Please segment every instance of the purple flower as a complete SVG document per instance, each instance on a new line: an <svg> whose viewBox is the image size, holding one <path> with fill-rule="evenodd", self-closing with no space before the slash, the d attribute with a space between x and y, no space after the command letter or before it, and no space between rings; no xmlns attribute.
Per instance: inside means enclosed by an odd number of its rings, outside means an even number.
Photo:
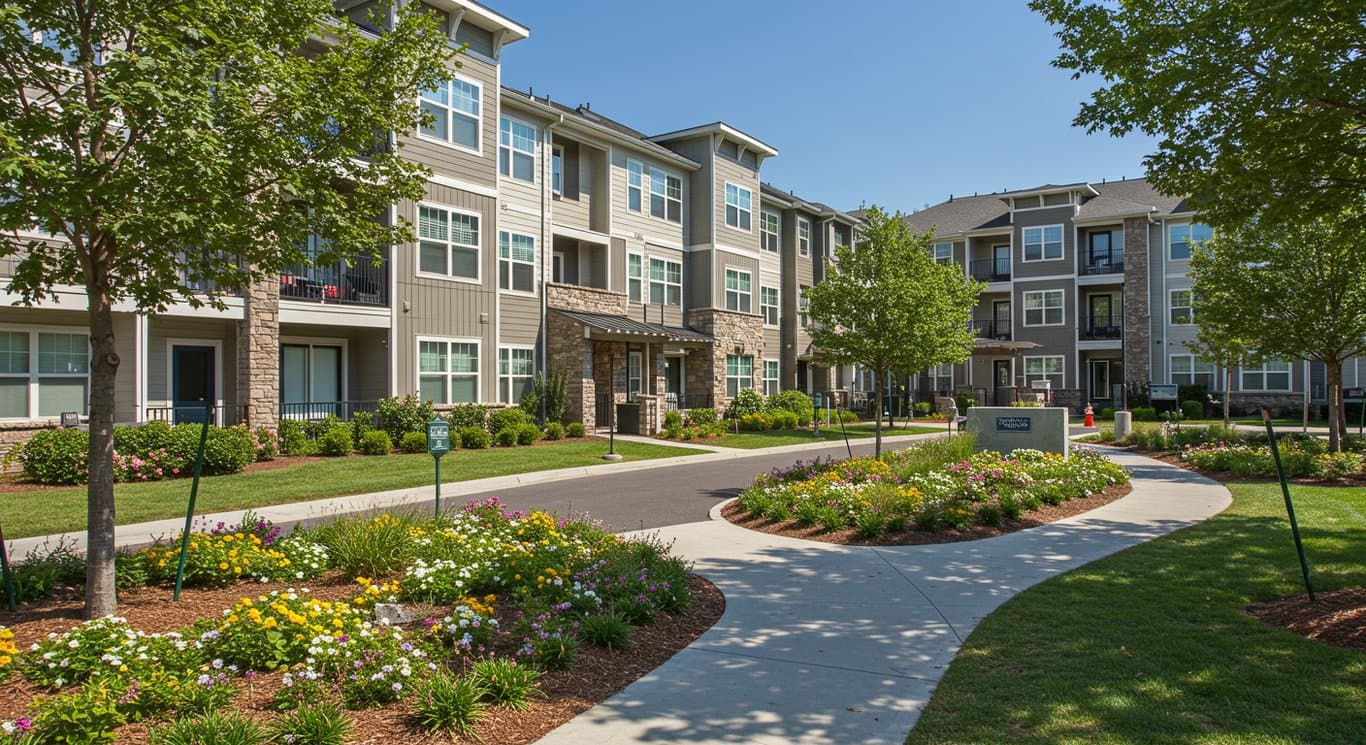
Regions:
<svg viewBox="0 0 1366 745"><path fill-rule="evenodd" d="M32 719L28 717L21 717L14 720L14 724L16 729L21 732L26 732L32 730Z"/></svg>

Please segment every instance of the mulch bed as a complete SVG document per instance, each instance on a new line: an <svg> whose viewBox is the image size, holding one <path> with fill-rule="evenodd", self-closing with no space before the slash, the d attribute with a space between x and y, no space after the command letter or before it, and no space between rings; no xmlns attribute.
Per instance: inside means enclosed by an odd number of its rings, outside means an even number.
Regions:
<svg viewBox="0 0 1366 745"><path fill-rule="evenodd" d="M1227 471L1210 471L1196 468L1181 459L1179 455L1166 451L1151 451L1132 448L1122 448L1143 456L1164 462L1208 477L1223 482L1233 481L1255 483L1271 483L1278 482L1277 477L1237 476ZM1297 485L1340 487L1366 487L1366 471L1339 479L1289 478L1289 483ZM1110 447L1115 447L1104 443L1096 443Z"/></svg>
<svg viewBox="0 0 1366 745"><path fill-rule="evenodd" d="M1287 630L1313 640L1366 653L1366 588L1347 588L1328 592L1316 592L1316 602L1310 602L1307 595L1303 594L1249 605L1244 609L1247 614L1269 625Z"/></svg>
<svg viewBox="0 0 1366 745"><path fill-rule="evenodd" d="M794 519L775 521L752 515L734 501L722 508L722 516L736 525L761 532L795 538L847 545L875 546L940 544L989 538L1047 524L1083 513L1117 500L1129 494L1133 488L1128 484L1111 486L1100 492L1086 497L1070 500L1059 505L1043 505L1038 509L1024 513L1017 518L1006 520L1002 526L976 525L964 531L947 529L932 533L912 529L871 539L862 537L852 528L829 532L820 526L799 527Z"/></svg>
<svg viewBox="0 0 1366 745"><path fill-rule="evenodd" d="M477 740L425 731L416 723L406 701L351 713L353 728L348 743L473 743L514 745L534 742L555 728L612 695L668 660L713 625L724 612L725 598L711 583L693 574L690 580L691 604L679 615L661 614L652 625L634 629L627 649L610 652L583 642L570 670L547 672L539 684L546 697L533 699L530 711L521 712L489 706L476 728ZM240 598L289 587L290 583L242 584L220 589L190 589L183 592L180 603L171 603L171 587L148 587L120 594L120 613L133 626L150 633L174 630L201 618L216 618ZM60 633L79 623L82 606L78 591L70 590L64 596L32 605L16 613L0 612L0 623L15 632L14 642L22 650L53 632ZM230 708L264 719L270 716L270 701L281 685L282 672L259 675L254 682L235 681L238 691ZM15 672L0 699L0 721L20 716L39 691ZM306 583L315 597L328 600L347 599L357 594L356 585L335 572L322 580ZM138 723L119 728L117 743L146 743L148 723ZM496 609L502 629L513 624L513 608L500 601ZM499 652L510 652L513 641L503 640ZM449 609L432 609L438 616Z"/></svg>

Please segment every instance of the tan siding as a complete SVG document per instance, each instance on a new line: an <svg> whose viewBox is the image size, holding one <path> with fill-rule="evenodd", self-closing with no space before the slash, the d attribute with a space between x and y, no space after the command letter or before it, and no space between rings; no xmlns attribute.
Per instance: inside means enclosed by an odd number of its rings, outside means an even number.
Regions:
<svg viewBox="0 0 1366 745"><path fill-rule="evenodd" d="M136 316L117 312L114 316L114 329L116 350L123 362L116 377L115 420L121 422L135 421L137 417L135 410L137 379L135 375L135 334ZM89 317L85 311L76 311L6 307L0 306L0 325L9 330L30 330L45 331L47 326L59 333L73 332L88 333ZM30 364L36 367L37 349L30 349Z"/></svg>
<svg viewBox="0 0 1366 745"><path fill-rule="evenodd" d="M595 190L593 186L592 171L594 163L593 148L578 142L557 138L557 143L563 147L564 157L564 175L563 196L553 201L553 218L555 223L588 230L592 224L591 211Z"/></svg>
<svg viewBox="0 0 1366 745"><path fill-rule="evenodd" d="M722 251L716 251L715 256L714 278L715 286L715 307L726 308L725 287L725 270L732 269L751 272L751 313L758 316L758 308L760 277L757 260Z"/></svg>
<svg viewBox="0 0 1366 745"><path fill-rule="evenodd" d="M642 264L643 269L642 298L649 300L649 259L653 257L678 262L684 267L684 284L682 290L682 298L686 307L693 307L688 303L687 258L681 250L651 244L626 246L623 240L623 252L641 253L643 259ZM632 302L628 304L628 317L652 323L662 323L673 326L684 326L683 308L675 306L646 305ZM624 257L620 292L625 292L624 270Z"/></svg>
<svg viewBox="0 0 1366 745"><path fill-rule="evenodd" d="M221 342L220 376L218 397L228 405L236 405L236 350L235 323L229 321L160 316L150 319L148 333L147 388L149 405L170 400L169 360L170 338Z"/></svg>
<svg viewBox="0 0 1366 745"><path fill-rule="evenodd" d="M618 148L613 148L611 169L612 221L614 232L621 233L639 234L646 240L653 240L682 245L684 241L683 224L653 217L649 212L649 190L648 169L653 166L679 178L682 182L683 220L687 218L693 190L689 173L648 156ZM627 209L627 199L628 173L626 163L628 158L640 161L645 169L647 176L643 184L641 212L633 212Z"/></svg>
<svg viewBox="0 0 1366 745"><path fill-rule="evenodd" d="M714 160L717 173L714 195L714 218L716 222L716 242L740 248L758 251L760 243L759 237L760 201L759 179L756 172L718 154ZM725 222L726 205L725 200L725 185L726 181L751 191L751 228L749 232L730 227Z"/></svg>
<svg viewBox="0 0 1366 745"><path fill-rule="evenodd" d="M531 345L536 343L539 339L540 311L540 298L521 296L504 293L500 298L500 314L499 335L501 344Z"/></svg>
<svg viewBox="0 0 1366 745"><path fill-rule="evenodd" d="M452 177L491 188L497 187L498 109L497 67L467 55L461 58L463 66L453 74L481 84L481 151L478 155L467 150L420 137L416 133L401 135L398 139L405 158L428 166L435 173Z"/></svg>

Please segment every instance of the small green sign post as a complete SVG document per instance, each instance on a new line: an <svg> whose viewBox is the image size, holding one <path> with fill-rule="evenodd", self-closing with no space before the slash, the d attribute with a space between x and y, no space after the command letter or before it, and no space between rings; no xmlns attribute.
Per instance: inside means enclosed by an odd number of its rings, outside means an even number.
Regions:
<svg viewBox="0 0 1366 745"><path fill-rule="evenodd" d="M441 458L451 450L450 435L450 423L439 416L435 416L426 424L427 444L428 452L434 457L435 465L435 490L434 513L436 517L440 517L441 463Z"/></svg>

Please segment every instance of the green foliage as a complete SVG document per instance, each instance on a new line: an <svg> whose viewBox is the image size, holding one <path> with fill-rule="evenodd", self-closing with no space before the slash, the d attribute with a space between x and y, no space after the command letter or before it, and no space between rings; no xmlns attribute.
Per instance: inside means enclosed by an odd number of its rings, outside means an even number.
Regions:
<svg viewBox="0 0 1366 745"><path fill-rule="evenodd" d="M1204 403L1200 400L1184 400L1180 402L1180 409L1184 418L1189 419L1199 419L1203 417L1204 413Z"/></svg>
<svg viewBox="0 0 1366 745"><path fill-rule="evenodd" d="M280 453L281 441L277 430L265 427L259 427L253 432L256 444L256 454L255 458L258 462L274 460Z"/></svg>
<svg viewBox="0 0 1366 745"><path fill-rule="evenodd" d="M542 438L542 434L539 428L534 424L530 423L526 423L516 429L516 444L524 446L531 445Z"/></svg>
<svg viewBox="0 0 1366 745"><path fill-rule="evenodd" d="M1099 410L1098 419L1101 421L1113 421L1116 409L1112 407L1105 407Z"/></svg>
<svg viewBox="0 0 1366 745"><path fill-rule="evenodd" d="M354 448L351 432L349 428L339 427L330 430L318 438L317 442L319 454L331 457L339 457L349 455Z"/></svg>
<svg viewBox="0 0 1366 745"><path fill-rule="evenodd" d="M566 436L572 438L580 438L586 436L586 429L582 422L575 421L569 423L566 427Z"/></svg>
<svg viewBox="0 0 1366 745"><path fill-rule="evenodd" d="M512 447L517 445L517 431L519 428L510 428L501 430L497 434L492 436L494 444L500 447Z"/></svg>
<svg viewBox="0 0 1366 745"><path fill-rule="evenodd" d="M705 428L718 423L718 419L717 412L712 408L694 408L687 412L686 422L688 426L693 427Z"/></svg>
<svg viewBox="0 0 1366 745"><path fill-rule="evenodd" d="M530 700L533 695L546 696L537 686L542 673L534 668L518 664L515 660L493 658L476 661L468 674L483 691L483 698L489 703L518 711L530 710Z"/></svg>
<svg viewBox="0 0 1366 745"><path fill-rule="evenodd" d="M38 703L33 720L33 730L37 742L46 745L96 745L113 742L116 736L114 730L126 723L127 719L117 705L118 694L105 683L92 682L73 692L56 696Z"/></svg>
<svg viewBox="0 0 1366 745"><path fill-rule="evenodd" d="M767 409L767 402L764 397L756 388L746 388L738 391L737 395L731 400L729 409L727 413L727 418L741 418L751 415L764 413Z"/></svg>
<svg viewBox="0 0 1366 745"><path fill-rule="evenodd" d="M1132 419L1137 422L1152 422L1158 420L1158 416L1155 408L1151 407L1134 407L1131 409Z"/></svg>
<svg viewBox="0 0 1366 745"><path fill-rule="evenodd" d="M26 476L42 484L63 485L85 483L88 475L88 464L87 459L90 446L89 436L84 430L72 429L41 430L22 446L20 458Z"/></svg>
<svg viewBox="0 0 1366 745"><path fill-rule="evenodd" d="M566 372L557 368L551 368L547 377L542 385L538 374L537 387L540 397L545 401L546 422L563 423L566 415L568 400L568 376Z"/></svg>
<svg viewBox="0 0 1366 745"><path fill-rule="evenodd" d="M152 421L143 424L132 426L117 426L113 429L115 450L122 454L144 455L152 451L172 447L172 428L166 421Z"/></svg>
<svg viewBox="0 0 1366 745"><path fill-rule="evenodd" d="M254 433L243 425L230 427L218 427L210 426L205 443L203 470L203 475L220 475L237 473L256 460L256 442ZM193 439L196 449L202 424L182 424L174 428L173 436L179 446ZM195 454L192 449L187 456L182 450L176 454L184 455L193 468ZM193 437L188 436L192 431Z"/></svg>
<svg viewBox="0 0 1366 745"><path fill-rule="evenodd" d="M414 431L424 433L426 425L433 417L434 413L431 401L421 401L415 395L409 394L401 398L395 397L380 399L377 403L377 414L380 428L389 434L391 441L402 441L403 436Z"/></svg>
<svg viewBox="0 0 1366 745"><path fill-rule="evenodd" d="M1018 400L1010 402L1010 407L1023 408L1036 408L1042 405L1036 400Z"/></svg>
<svg viewBox="0 0 1366 745"><path fill-rule="evenodd" d="M271 739L276 742L291 745L343 745L352 728L351 720L341 709L331 702L322 701L314 703L278 717L270 726Z"/></svg>
<svg viewBox="0 0 1366 745"><path fill-rule="evenodd" d="M452 430L463 430L470 427L477 427L483 429L489 429L489 412L488 407L477 404L460 404L447 411L446 415L451 425Z"/></svg>
<svg viewBox="0 0 1366 745"><path fill-rule="evenodd" d="M744 414L739 416L739 426L742 431L751 432L758 432L770 430L770 420L764 414L755 412Z"/></svg>
<svg viewBox="0 0 1366 745"><path fill-rule="evenodd" d="M83 556L72 541L62 538L54 544L46 540L41 545L30 550L24 560L13 565L11 578L15 588L17 602L24 603L48 597L59 587L76 586L83 582L85 566Z"/></svg>
<svg viewBox="0 0 1366 745"><path fill-rule="evenodd" d="M431 732L458 733L473 737L473 728L482 715L485 705L483 701L485 690L472 676L456 677L445 671L440 670L427 677L425 683L419 690L415 705L418 721Z"/></svg>
<svg viewBox="0 0 1366 745"><path fill-rule="evenodd" d="M551 421L546 424L545 433L546 440L557 441L563 439L565 435L565 427L557 421Z"/></svg>
<svg viewBox="0 0 1366 745"><path fill-rule="evenodd" d="M462 448L471 449L484 449L489 447L492 443L492 437L486 429L476 426L469 426L460 430L460 444Z"/></svg>
<svg viewBox="0 0 1366 745"><path fill-rule="evenodd" d="M665 429L672 428L681 428L683 424L682 414L676 410L670 410L665 413L664 422Z"/></svg>
<svg viewBox="0 0 1366 745"><path fill-rule="evenodd" d="M122 590L136 588L149 584L151 575L148 568L144 554L124 551L119 551L116 556L115 567L115 581L117 589Z"/></svg>
<svg viewBox="0 0 1366 745"><path fill-rule="evenodd" d="M372 430L367 432L361 441L358 450L362 453L368 455L387 455L394 449L388 433L383 430Z"/></svg>
<svg viewBox="0 0 1366 745"><path fill-rule="evenodd" d="M306 456L315 455L317 451L316 444L308 438L305 429L304 422L294 419L284 419L280 421L278 430L283 450L289 456Z"/></svg>
<svg viewBox="0 0 1366 745"><path fill-rule="evenodd" d="M350 422L352 434L353 442L358 443L363 443L367 434L375 429L374 424L377 415L364 411L358 411L354 413Z"/></svg>
<svg viewBox="0 0 1366 745"><path fill-rule="evenodd" d="M613 651L627 648L632 627L620 614L613 612L605 612L585 617L580 624L579 633L588 643Z"/></svg>
<svg viewBox="0 0 1366 745"><path fill-rule="evenodd" d="M533 420L539 423L540 419L540 407L541 401L538 387L534 384L518 399L517 406L522 411L527 413ZM539 372L536 379L539 380Z"/></svg>
<svg viewBox="0 0 1366 745"><path fill-rule="evenodd" d="M496 437L499 433L505 430L515 430L523 425L532 423L532 418L522 409L515 407L506 407L497 410L489 415L487 426L489 433Z"/></svg>
<svg viewBox="0 0 1366 745"><path fill-rule="evenodd" d="M770 412L777 410L787 411L795 415L796 426L809 426L815 414L815 408L811 397L800 391L794 390L783 390L769 397L768 406Z"/></svg>
<svg viewBox="0 0 1366 745"><path fill-rule="evenodd" d="M388 515L382 518L345 517L326 524L313 533L313 538L327 548L332 565L351 577L381 577L390 575L406 566L412 555L413 548L409 533L416 521L407 515Z"/></svg>
<svg viewBox="0 0 1366 745"><path fill-rule="evenodd" d="M400 449L409 453L425 453L427 450L427 439L425 431L412 431L404 434L400 442ZM453 445L459 445L458 438L451 438L454 440Z"/></svg>
<svg viewBox="0 0 1366 745"><path fill-rule="evenodd" d="M913 407L914 416L922 417L929 416L932 410L932 404L929 402L916 402Z"/></svg>
<svg viewBox="0 0 1366 745"><path fill-rule="evenodd" d="M233 711L222 712L212 711L198 718L184 718L169 724L153 728L147 737L152 745L262 745L269 741L271 733L267 728L249 717Z"/></svg>
<svg viewBox="0 0 1366 745"><path fill-rule="evenodd" d="M974 397L961 394L954 397L959 416L965 415L967 410L973 406L976 402ZM1027 402L1012 402L1015 403L1021 403L1021 405L1027 405Z"/></svg>
<svg viewBox="0 0 1366 745"><path fill-rule="evenodd" d="M798 415L788 410L775 409L771 409L767 415L770 424L770 428L776 430L789 430L798 427Z"/></svg>

